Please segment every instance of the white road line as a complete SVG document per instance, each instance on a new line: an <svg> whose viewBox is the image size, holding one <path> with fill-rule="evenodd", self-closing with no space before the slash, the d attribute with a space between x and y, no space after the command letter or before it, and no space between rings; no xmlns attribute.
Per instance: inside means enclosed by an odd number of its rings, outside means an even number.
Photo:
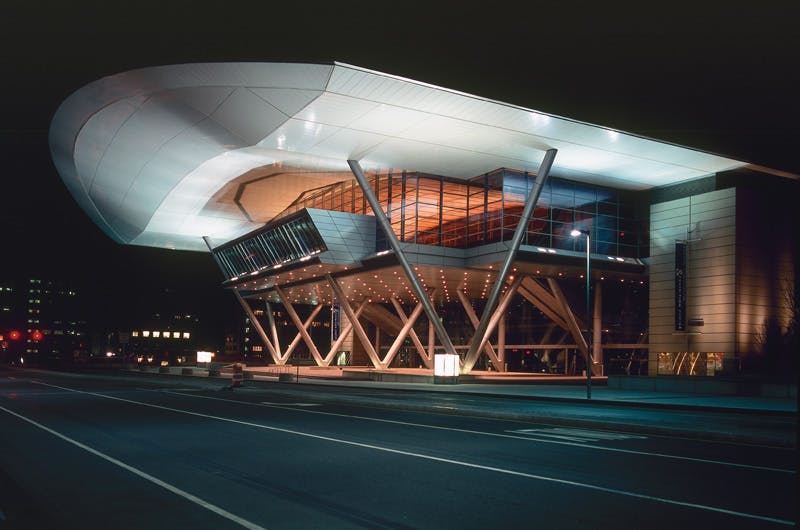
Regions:
<svg viewBox="0 0 800 530"><path fill-rule="evenodd" d="M0 410L25 421L65 441L147 480L204 508L244 527L251 530L266 530L265 528L240 517L204 500L159 479L151 475L69 437L33 420L4 407L0 405Z"/></svg>
<svg viewBox="0 0 800 530"><path fill-rule="evenodd" d="M529 433L523 432L526 430L517 430L515 431L507 431L505 432L518 433L527 436L529 435L542 437L548 439L564 440L574 442L580 443L597 442L598 440L591 438L578 437L576 436L561 435L553 433L539 432L533 433Z"/></svg>
<svg viewBox="0 0 800 530"><path fill-rule="evenodd" d="M260 402L261 404L273 406L278 405L278 406L293 407L316 407L321 405L317 403L298 403L288 402L284 403L278 402ZM170 392L173 393L178 393L176 392Z"/></svg>
<svg viewBox="0 0 800 530"><path fill-rule="evenodd" d="M753 465L659 453L594 445L577 442L545 439L537 439L527 436L504 434L448 427L395 420L312 410L298 409L281 405L269 405L265 402L255 403L231 399L191 394L184 394L180 392L164 391L166 393L187 397L235 403L242 405L269 407L307 413L347 418L406 426L465 433L470 434L552 444L572 446L597 450L686 461L781 473L796 474L795 470ZM159 390L148 389L152 392L159 392Z"/></svg>
<svg viewBox="0 0 800 530"><path fill-rule="evenodd" d="M89 391L75 390L45 383L38 383L45 385L104 398L157 409L247 426L288 434L383 452L476 469L571 486L679 506L785 525L794 526L794 522L775 518L671 499L584 483L501 468L445 458L343 439L239 420L206 414L127 399Z"/></svg>
<svg viewBox="0 0 800 530"><path fill-rule="evenodd" d="M505 431L507 432L529 436L538 436L572 440L584 442L612 441L630 439L647 439L644 436L630 435L622 433L573 428L550 427L546 428L530 428Z"/></svg>

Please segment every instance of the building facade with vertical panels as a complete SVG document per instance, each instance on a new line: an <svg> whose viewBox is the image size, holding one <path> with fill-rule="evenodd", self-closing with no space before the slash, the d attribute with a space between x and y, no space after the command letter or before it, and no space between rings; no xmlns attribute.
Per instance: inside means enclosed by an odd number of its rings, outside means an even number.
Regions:
<svg viewBox="0 0 800 530"><path fill-rule="evenodd" d="M79 89L62 104L51 125L50 140L55 165L78 203L109 236L122 243L212 252L230 290L238 298L269 361L281 365L302 358L319 365L345 362L382 369L432 366L435 353L459 354L464 372L474 369L579 372L592 352L592 372L712 375L764 354L766 325L786 335L792 323L781 293L795 290L797 232L787 228L779 238L760 231L772 187L783 197L797 193L797 176L691 149L344 64L218 63L151 67L110 76ZM588 264L591 301L584 305ZM780 254L779 260L758 258L760 252ZM793 221L791 208L780 214Z"/></svg>

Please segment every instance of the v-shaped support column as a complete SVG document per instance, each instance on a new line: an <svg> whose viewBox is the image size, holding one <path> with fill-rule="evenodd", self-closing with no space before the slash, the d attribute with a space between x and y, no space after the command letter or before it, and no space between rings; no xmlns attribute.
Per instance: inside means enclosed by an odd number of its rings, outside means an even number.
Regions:
<svg viewBox="0 0 800 530"><path fill-rule="evenodd" d="M427 368L433 368L433 359L428 354L412 326L408 334L415 346L420 357ZM393 295L390 299L396 311L403 322L405 324L408 320L402 307L398 300Z"/></svg>
<svg viewBox="0 0 800 530"><path fill-rule="evenodd" d="M540 166L532 189L527 199L513 236L508 253L500 269L487 301L473 340L465 357L461 373L469 373L477 360L479 351L486 335L488 325L514 261L523 237L527 231L530 219L544 184L547 179L557 152L557 149L548 149Z"/></svg>
<svg viewBox="0 0 800 530"><path fill-rule="evenodd" d="M479 324L474 310L464 294L459 290L456 291L471 321L476 329L476 333L473 337L473 341L480 341L478 348L484 350L495 368L499 372L505 371L504 363L495 352L488 340L500 321L514 295L515 295L524 277L523 275L518 275L512 282L493 314L489 317L485 332L482 337L477 337L477 328Z"/></svg>
<svg viewBox="0 0 800 530"><path fill-rule="evenodd" d="M575 342L585 359L588 359L588 348L586 340L584 336L581 332L580 327L574 314L569 306L568 302L555 279L549 277L547 280L553 294L560 304L569 330L573 337Z"/></svg>
<svg viewBox="0 0 800 530"><path fill-rule="evenodd" d="M401 266L426 314L447 354L456 354L455 349L449 336L439 318L419 279L414 272L404 253L387 217L370 184L357 161L349 159L347 162L372 210L377 221Z"/></svg>
<svg viewBox="0 0 800 530"><path fill-rule="evenodd" d="M267 336L264 330L256 316L247 302L236 289L232 289L234 294L250 320L270 354L275 364L280 365L284 364L285 360L281 359L280 355L272 343Z"/></svg>
<svg viewBox="0 0 800 530"><path fill-rule="evenodd" d="M353 322L348 318L348 322L340 332L339 336L333 343L329 352L324 359L325 366L329 366L342 343L353 330ZM364 298L357 308L354 313L356 322L369 301L368 300Z"/></svg>
<svg viewBox="0 0 800 530"><path fill-rule="evenodd" d="M286 362L302 339L302 335L299 329L286 351L282 354L281 358L285 364ZM314 308L311 314L302 325L303 328L306 332L316 317L320 312L323 306L319 305Z"/></svg>
<svg viewBox="0 0 800 530"><path fill-rule="evenodd" d="M378 355L355 314L339 284L327 273L325 276L329 284L334 295L349 319L355 333L364 348L374 367L379 369L382 367Z"/></svg>
<svg viewBox="0 0 800 530"><path fill-rule="evenodd" d="M283 291L276 285L274 288L286 310L305 343L318 366L323 366L323 360L317 348L303 323L300 319L297 313ZM321 309L321 305L317 307Z"/></svg>
<svg viewBox="0 0 800 530"><path fill-rule="evenodd" d="M382 362L384 368L389 366L398 352L400 347L408 334L413 331L413 326L421 313L422 313L423 308L422 304L418 304L416 308L412 312L410 317L406 317L401 307L399 309L398 314L404 322L404 324L387 353Z"/></svg>

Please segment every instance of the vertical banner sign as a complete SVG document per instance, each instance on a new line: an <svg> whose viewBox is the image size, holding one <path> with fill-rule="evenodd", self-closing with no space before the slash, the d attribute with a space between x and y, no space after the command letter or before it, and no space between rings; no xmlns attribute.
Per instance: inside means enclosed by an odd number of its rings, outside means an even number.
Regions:
<svg viewBox="0 0 800 530"><path fill-rule="evenodd" d="M675 331L686 331L686 275L687 253L687 242L676 242L675 247Z"/></svg>
<svg viewBox="0 0 800 530"><path fill-rule="evenodd" d="M332 342L338 339L340 335L340 325L341 321L340 316L340 306L338 303L332 304L332 317L331 324Z"/></svg>

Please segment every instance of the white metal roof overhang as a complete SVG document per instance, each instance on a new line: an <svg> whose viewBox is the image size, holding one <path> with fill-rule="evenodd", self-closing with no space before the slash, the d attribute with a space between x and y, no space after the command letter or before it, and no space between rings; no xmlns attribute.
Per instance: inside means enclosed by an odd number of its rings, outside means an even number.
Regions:
<svg viewBox="0 0 800 530"><path fill-rule="evenodd" d="M345 160L358 159L366 170L405 169L467 179L501 167L536 171L547 148L559 149L551 175L636 191L680 182L747 165L735 160L417 82L344 64L244 63L203 63L144 68L106 77L81 88L64 101L52 120L49 143L56 167L76 201L104 231L118 242L175 249L206 250L202 235L219 244L261 226L234 208L221 207L212 200L225 185L244 175L271 175L264 198L277 214L304 190L351 177Z"/></svg>

